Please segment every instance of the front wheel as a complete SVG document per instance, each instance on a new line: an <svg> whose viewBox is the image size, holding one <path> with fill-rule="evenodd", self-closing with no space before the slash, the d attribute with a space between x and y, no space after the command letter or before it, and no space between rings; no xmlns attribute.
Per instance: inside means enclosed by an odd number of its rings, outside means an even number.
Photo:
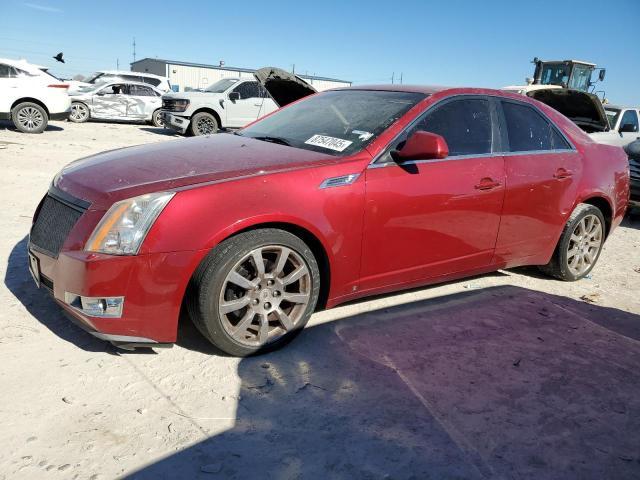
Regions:
<svg viewBox="0 0 640 480"><path fill-rule="evenodd" d="M579 204L572 213L565 226L555 251L550 261L547 265L540 267L543 272L565 281L576 281L588 275L595 265L601 253L605 237L605 220L603 214L597 207L587 204Z"/></svg>
<svg viewBox="0 0 640 480"><path fill-rule="evenodd" d="M90 117L90 112L88 107L86 104L79 102L73 102L71 105L71 112L69 116L69 121L76 123L83 123L87 121Z"/></svg>
<svg viewBox="0 0 640 480"><path fill-rule="evenodd" d="M153 112L151 123L152 122L153 127L162 127L164 126L164 122L163 118L161 114L161 110L159 109Z"/></svg>
<svg viewBox="0 0 640 480"><path fill-rule="evenodd" d="M320 287L320 274L317 262L310 248L298 237L288 232L276 229L260 229L242 233L228 239L212 250L196 271L190 283L187 304L188 311L195 325L204 336L222 351L235 356L245 356L276 348L291 340L307 323L316 306Z"/></svg>
<svg viewBox="0 0 640 480"><path fill-rule="evenodd" d="M211 114L207 112L199 112L192 117L190 124L190 130L192 134L196 136L213 134L217 132L219 128L218 122L215 117Z"/></svg>
<svg viewBox="0 0 640 480"><path fill-rule="evenodd" d="M18 130L25 133L42 133L48 125L48 115L45 109L41 106L35 103L29 102L23 102L14 107L11 112L13 123Z"/></svg>

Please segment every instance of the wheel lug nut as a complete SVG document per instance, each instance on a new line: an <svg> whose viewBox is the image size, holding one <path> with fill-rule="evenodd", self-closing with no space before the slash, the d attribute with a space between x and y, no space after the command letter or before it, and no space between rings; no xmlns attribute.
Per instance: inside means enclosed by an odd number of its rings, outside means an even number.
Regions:
<svg viewBox="0 0 640 480"><path fill-rule="evenodd" d="M256 305L260 302L259 301L257 298L255 299L251 302L255 305Z"/></svg>
<svg viewBox="0 0 640 480"><path fill-rule="evenodd" d="M279 297L280 296L280 292L276 290L273 292L273 296L275 297Z"/></svg>
<svg viewBox="0 0 640 480"><path fill-rule="evenodd" d="M265 302L267 303L264 303L264 309L269 309L271 308L271 304L269 302Z"/></svg>
<svg viewBox="0 0 640 480"><path fill-rule="evenodd" d="M267 285L270 286L272 286L274 284L274 280L270 279L267 281Z"/></svg>

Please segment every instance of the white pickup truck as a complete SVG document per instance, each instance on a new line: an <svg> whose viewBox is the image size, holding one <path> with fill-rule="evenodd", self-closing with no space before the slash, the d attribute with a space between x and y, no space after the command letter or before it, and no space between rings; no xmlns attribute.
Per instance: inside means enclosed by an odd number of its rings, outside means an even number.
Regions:
<svg viewBox="0 0 640 480"><path fill-rule="evenodd" d="M606 132L596 132L589 135L597 142L623 147L639 139L640 139L639 116L640 110L636 108L621 107L605 103L604 108L610 126L610 130Z"/></svg>
<svg viewBox="0 0 640 480"><path fill-rule="evenodd" d="M165 94L162 98L162 114L165 128L169 128L184 134L203 135L215 133L220 129L233 128L239 128L277 109L278 106L265 90L256 80L248 79L227 78L218 81L201 92L197 91Z"/></svg>

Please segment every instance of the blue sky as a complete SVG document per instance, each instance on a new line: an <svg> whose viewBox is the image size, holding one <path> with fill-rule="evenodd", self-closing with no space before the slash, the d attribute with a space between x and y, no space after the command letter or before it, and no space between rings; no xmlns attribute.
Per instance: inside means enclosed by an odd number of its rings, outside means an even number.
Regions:
<svg viewBox="0 0 640 480"><path fill-rule="evenodd" d="M497 87L522 83L534 70L529 61L535 56L546 59L576 58L591 61L607 68L607 77L601 87L612 102L640 105L640 51L638 47L640 0L580 1L565 0L547 1L394 1L257 2L250 0L216 2L200 0L178 1L147 0L93 2L69 0L1 0L0 57L25 58L34 63L52 67L53 72L65 77L115 67L118 59L122 68L128 69L132 58L132 38L136 38L137 58L152 57L216 64L221 58L230 66L254 68L269 65L290 69L294 63L298 72L341 78L360 83L390 83L394 71L396 80L402 72L404 83ZM50 57L60 51L64 52L67 64L58 64Z"/></svg>

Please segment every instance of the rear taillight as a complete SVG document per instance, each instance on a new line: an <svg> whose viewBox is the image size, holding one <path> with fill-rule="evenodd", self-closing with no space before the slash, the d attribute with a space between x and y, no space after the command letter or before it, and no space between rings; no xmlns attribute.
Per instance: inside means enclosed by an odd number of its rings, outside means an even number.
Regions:
<svg viewBox="0 0 640 480"><path fill-rule="evenodd" d="M69 87L69 85L67 84L51 84L47 86L50 88L57 88L68 89Z"/></svg>

